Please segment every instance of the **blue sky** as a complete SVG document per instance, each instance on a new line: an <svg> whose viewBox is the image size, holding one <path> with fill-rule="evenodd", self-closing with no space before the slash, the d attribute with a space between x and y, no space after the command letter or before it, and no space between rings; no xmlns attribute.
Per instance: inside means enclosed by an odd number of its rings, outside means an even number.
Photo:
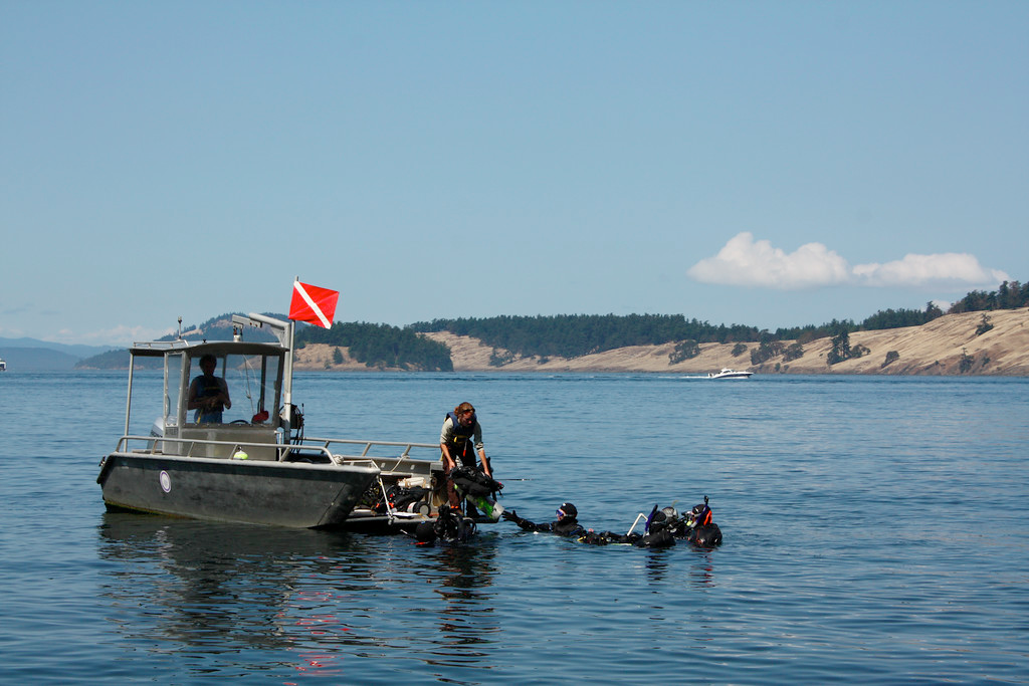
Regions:
<svg viewBox="0 0 1029 686"><path fill-rule="evenodd" d="M341 291L336 320L395 324L462 316L656 313L770 328L866 317L878 310L953 300L974 289L994 289L1002 279L1029 281L1029 2L167 2L0 1L0 337L28 336L62 342L121 345L229 311L286 311L294 278Z"/></svg>

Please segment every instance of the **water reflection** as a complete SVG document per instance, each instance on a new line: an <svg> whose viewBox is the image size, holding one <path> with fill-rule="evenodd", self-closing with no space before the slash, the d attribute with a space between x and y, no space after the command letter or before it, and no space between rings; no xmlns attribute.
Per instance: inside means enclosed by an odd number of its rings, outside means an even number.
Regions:
<svg viewBox="0 0 1029 686"><path fill-rule="evenodd" d="M690 566L689 577L690 582L702 586L713 586L715 582L712 555L714 551L700 548L694 548L695 560Z"/></svg>
<svg viewBox="0 0 1029 686"><path fill-rule="evenodd" d="M496 555L492 537L483 535L475 545L421 549L405 537L376 537L107 513L99 530L99 559L115 563L102 586L102 597L109 599L108 618L128 642L145 642L155 652L180 654L195 672L235 673L246 666L251 651L261 651L260 662L268 664L268 650L283 652L280 664L298 676L340 674L346 660L357 657L380 657L400 650L428 665L483 670L494 664L489 650L499 642L500 623L494 615Z"/></svg>
<svg viewBox="0 0 1029 686"><path fill-rule="evenodd" d="M283 623L291 606L318 606L306 599L307 590L298 587L304 574L329 574L335 556L351 553L360 554L360 539L334 536L311 531L294 531L134 515L106 513L100 531L100 559L119 563L105 587L105 595L113 601L112 610L138 606L153 623L144 627L159 638L187 645L242 644L255 648L288 648L293 643ZM323 618L316 615L308 618L313 625ZM129 632L135 623L125 623L122 628ZM111 618L117 622L120 611Z"/></svg>
<svg viewBox="0 0 1029 686"><path fill-rule="evenodd" d="M440 587L437 591L444 603L439 612L439 630L445 641L434 664L450 664L475 660L476 667L489 669L489 665L480 662L488 653L473 648L494 644L501 629L494 612L495 594L491 589L497 569L495 547L487 536L472 544L446 547L437 550L432 564L433 574L439 579Z"/></svg>

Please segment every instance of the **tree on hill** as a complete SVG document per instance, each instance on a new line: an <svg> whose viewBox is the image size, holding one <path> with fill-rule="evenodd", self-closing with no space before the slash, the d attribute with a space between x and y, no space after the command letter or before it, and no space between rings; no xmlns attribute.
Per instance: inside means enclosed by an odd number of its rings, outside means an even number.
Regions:
<svg viewBox="0 0 1029 686"><path fill-rule="evenodd" d="M692 340L681 341L676 344L674 350L669 356L669 364L676 364L695 357L701 352L697 341Z"/></svg>
<svg viewBox="0 0 1029 686"><path fill-rule="evenodd" d="M990 317L984 312L981 317L980 323L976 329L976 335L980 336L995 328L991 321Z"/></svg>
<svg viewBox="0 0 1029 686"><path fill-rule="evenodd" d="M826 358L828 364L833 365L848 359L851 357L851 349L848 330L844 328L839 331L832 339L832 348Z"/></svg>
<svg viewBox="0 0 1029 686"><path fill-rule="evenodd" d="M905 309L893 310L895 309L880 310L863 321L860 328L864 330L880 330L916 326L920 326L944 314L939 307L929 301L924 311Z"/></svg>

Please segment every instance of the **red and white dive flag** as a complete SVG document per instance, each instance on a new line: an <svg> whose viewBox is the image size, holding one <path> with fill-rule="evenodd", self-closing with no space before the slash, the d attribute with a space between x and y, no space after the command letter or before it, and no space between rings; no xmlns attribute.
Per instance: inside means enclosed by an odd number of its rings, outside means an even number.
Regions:
<svg viewBox="0 0 1029 686"><path fill-rule="evenodd" d="M338 291L331 290L302 283L295 280L289 315L289 319L306 322L326 328L331 328L339 295Z"/></svg>

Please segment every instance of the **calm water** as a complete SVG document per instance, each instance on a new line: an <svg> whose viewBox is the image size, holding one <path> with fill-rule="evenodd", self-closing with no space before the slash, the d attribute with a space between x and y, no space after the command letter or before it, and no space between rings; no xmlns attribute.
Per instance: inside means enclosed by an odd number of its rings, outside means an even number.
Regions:
<svg viewBox="0 0 1029 686"><path fill-rule="evenodd" d="M726 543L718 550L599 548L521 531L507 522L486 528L472 547L420 549L407 539L229 525L105 513L95 479L99 458L113 447L124 421L125 378L121 373L6 374L0 375L0 681L7 683L198 683L213 677L248 683L599 683L766 683L1029 682L1029 379L769 377L719 383L651 375L299 375L297 385L311 434L435 442L445 411L465 399L477 405L498 477L507 484L502 504L531 519L549 521L562 500L573 501L587 527L622 530L656 503L688 508L708 494ZM146 430L155 413L142 412L135 430Z"/></svg>

